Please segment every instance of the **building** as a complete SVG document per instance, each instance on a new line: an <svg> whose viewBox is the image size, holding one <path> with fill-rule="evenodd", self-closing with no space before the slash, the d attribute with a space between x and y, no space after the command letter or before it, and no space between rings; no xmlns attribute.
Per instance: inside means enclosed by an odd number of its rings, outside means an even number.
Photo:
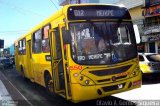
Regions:
<svg viewBox="0 0 160 106"><path fill-rule="evenodd" d="M4 40L0 39L0 49L4 48Z"/></svg>
<svg viewBox="0 0 160 106"><path fill-rule="evenodd" d="M9 48L4 48L3 51L3 56L5 57L9 57L10 55L10 53Z"/></svg>
<svg viewBox="0 0 160 106"><path fill-rule="evenodd" d="M144 35L142 37L142 42L146 43L145 44L145 51L147 52L156 53L160 53L160 0L145 0L145 5L144 5L142 14L144 17L145 18L144 23L144 27L143 32L144 30Z"/></svg>
<svg viewBox="0 0 160 106"><path fill-rule="evenodd" d="M3 57L3 51L4 50L0 49L0 57Z"/></svg>
<svg viewBox="0 0 160 106"><path fill-rule="evenodd" d="M14 44L12 44L9 48L10 57L11 56L15 55L14 54Z"/></svg>
<svg viewBox="0 0 160 106"><path fill-rule="evenodd" d="M4 56L3 55L4 42L4 40L0 39L0 57Z"/></svg>
<svg viewBox="0 0 160 106"><path fill-rule="evenodd" d="M11 45L11 46L0 50L0 57L9 57L14 56L14 44Z"/></svg>
<svg viewBox="0 0 160 106"><path fill-rule="evenodd" d="M143 21L144 17L142 15L142 9L140 8L142 8L144 4L143 0L136 0L136 3L135 0L120 0L116 3L120 5L121 5L121 4L125 6L127 8L128 8L130 13L133 20L133 22L137 23L137 25L140 21L140 24L143 24Z"/></svg>

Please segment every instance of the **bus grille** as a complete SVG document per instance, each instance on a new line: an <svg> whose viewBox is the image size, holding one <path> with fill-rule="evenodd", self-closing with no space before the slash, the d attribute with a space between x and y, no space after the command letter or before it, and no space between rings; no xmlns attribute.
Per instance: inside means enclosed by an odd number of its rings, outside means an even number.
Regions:
<svg viewBox="0 0 160 106"><path fill-rule="evenodd" d="M104 82L108 82L112 80L109 78L107 79L97 80L97 82L101 83ZM123 76L115 77L116 80L120 79L125 78L128 76L126 75Z"/></svg>
<svg viewBox="0 0 160 106"><path fill-rule="evenodd" d="M90 73L95 75L98 76L103 76L116 74L124 72L128 70L132 65L127 65L129 66L124 66L122 67L109 69L103 70L89 71Z"/></svg>

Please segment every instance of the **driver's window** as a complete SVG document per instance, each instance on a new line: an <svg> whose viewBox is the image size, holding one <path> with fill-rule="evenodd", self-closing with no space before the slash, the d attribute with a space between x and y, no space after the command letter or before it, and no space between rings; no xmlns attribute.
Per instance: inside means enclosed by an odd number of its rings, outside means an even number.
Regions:
<svg viewBox="0 0 160 106"><path fill-rule="evenodd" d="M120 26L122 27L118 27L117 33L119 41L119 43L130 43L130 36L129 31L127 26Z"/></svg>

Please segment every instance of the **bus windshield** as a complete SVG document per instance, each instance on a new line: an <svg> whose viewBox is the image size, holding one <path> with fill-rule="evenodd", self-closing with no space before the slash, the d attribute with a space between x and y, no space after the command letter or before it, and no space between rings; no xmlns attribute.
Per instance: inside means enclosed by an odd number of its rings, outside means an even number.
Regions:
<svg viewBox="0 0 160 106"><path fill-rule="evenodd" d="M136 48L136 44L134 32L132 23L127 21L121 22L123 21L118 21L116 22L87 22L71 23L69 24L71 36L71 45L72 57L75 62L79 64L93 65L112 64L129 60L135 58L137 55Z"/></svg>

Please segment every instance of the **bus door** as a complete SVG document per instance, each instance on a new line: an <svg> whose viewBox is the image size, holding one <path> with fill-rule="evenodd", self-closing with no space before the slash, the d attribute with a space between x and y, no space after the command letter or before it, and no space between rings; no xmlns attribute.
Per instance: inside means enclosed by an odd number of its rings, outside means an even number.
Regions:
<svg viewBox="0 0 160 106"><path fill-rule="evenodd" d="M29 78L33 83L34 81L34 76L32 68L32 60L31 47L31 40L30 40L28 41L27 42L27 46L26 44L27 50L27 69L29 73Z"/></svg>
<svg viewBox="0 0 160 106"><path fill-rule="evenodd" d="M53 76L54 88L55 93L57 93L64 97L66 97L68 100L68 95L67 97L68 93L65 91L67 91L66 88L67 90L66 78L66 74L64 70L64 63L63 65L64 60L63 55L64 49L62 45L62 41L60 35L60 31L62 30L58 30L61 28L58 27L49 31L50 33L50 42L51 54L52 68Z"/></svg>

